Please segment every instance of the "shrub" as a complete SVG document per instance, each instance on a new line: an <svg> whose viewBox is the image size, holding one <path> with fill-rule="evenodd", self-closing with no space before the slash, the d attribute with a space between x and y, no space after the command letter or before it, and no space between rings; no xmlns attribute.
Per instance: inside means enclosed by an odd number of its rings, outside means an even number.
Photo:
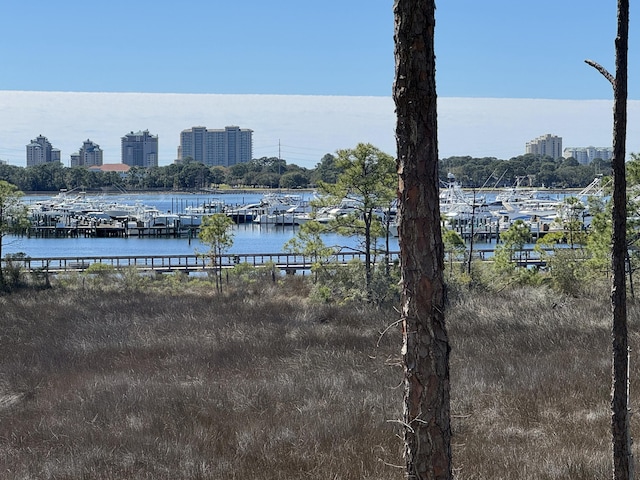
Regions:
<svg viewBox="0 0 640 480"><path fill-rule="evenodd" d="M239 284L248 283L252 284L258 282L275 282L278 271L275 262L268 262L258 267L257 267L245 262L236 265L230 270L229 275L230 280L232 280L234 284Z"/></svg>
<svg viewBox="0 0 640 480"><path fill-rule="evenodd" d="M83 272L88 275L92 275L109 276L115 274L116 271L114 267L110 265L98 262L96 262L88 266Z"/></svg>
<svg viewBox="0 0 640 480"><path fill-rule="evenodd" d="M2 274L0 277L1 283L0 288L5 291L10 291L24 285L23 279L24 263L29 258L25 253L19 252L21 253L9 254L5 256L4 266L2 270Z"/></svg>
<svg viewBox="0 0 640 480"><path fill-rule="evenodd" d="M341 305L352 302L366 302L367 294L365 287L365 270L363 262L357 259L349 261L347 265L342 265L335 263L324 265L319 269L314 272L317 274L317 280L312 293L312 298L326 298ZM323 292L318 295L315 291Z"/></svg>
<svg viewBox="0 0 640 480"><path fill-rule="evenodd" d="M577 249L555 248L552 254L546 256L547 265L549 269L551 284L553 288L562 293L573 295L578 295L582 289L588 268L585 262L585 251L582 249Z"/></svg>
<svg viewBox="0 0 640 480"><path fill-rule="evenodd" d="M153 278L154 274L146 274L141 272L134 266L130 266L121 270L120 273L119 278L123 288L132 291L140 291L150 284Z"/></svg>
<svg viewBox="0 0 640 480"><path fill-rule="evenodd" d="M97 262L88 266L81 274L82 280L82 287L86 288L102 290L113 286L116 278L116 270L113 266L103 263Z"/></svg>

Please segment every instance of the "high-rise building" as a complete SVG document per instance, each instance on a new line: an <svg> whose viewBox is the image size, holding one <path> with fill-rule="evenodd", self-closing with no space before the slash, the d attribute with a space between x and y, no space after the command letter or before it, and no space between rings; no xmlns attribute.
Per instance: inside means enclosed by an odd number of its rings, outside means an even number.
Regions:
<svg viewBox="0 0 640 480"><path fill-rule="evenodd" d="M151 135L147 129L146 131L131 132L121 138L122 152L122 163L131 166L145 167L145 168L158 166L158 136Z"/></svg>
<svg viewBox="0 0 640 480"><path fill-rule="evenodd" d="M591 146L587 147L568 147L563 150L563 158L567 158L574 157L580 164L587 165L597 158L607 161L611 160L613 157L613 147L596 147Z"/></svg>
<svg viewBox="0 0 640 480"><path fill-rule="evenodd" d="M46 137L39 135L36 139L32 140L26 147L27 166L31 166L53 162L60 162L61 158L61 153L59 149L53 148L51 144Z"/></svg>
<svg viewBox="0 0 640 480"><path fill-rule="evenodd" d="M88 139L82 143L84 144L77 153L71 154L71 167L80 166L90 167L93 166L101 166L103 163L103 152L99 145Z"/></svg>
<svg viewBox="0 0 640 480"><path fill-rule="evenodd" d="M555 160L562 157L562 138L551 134L546 134L526 143L526 153L531 154L550 157Z"/></svg>
<svg viewBox="0 0 640 480"><path fill-rule="evenodd" d="M253 130L247 129L242 129L237 126L228 126L223 129L209 130L205 127L194 127L182 131L180 137L180 146L178 150L178 160L183 161L188 158L209 166L230 166L251 161L252 157L252 136Z"/></svg>

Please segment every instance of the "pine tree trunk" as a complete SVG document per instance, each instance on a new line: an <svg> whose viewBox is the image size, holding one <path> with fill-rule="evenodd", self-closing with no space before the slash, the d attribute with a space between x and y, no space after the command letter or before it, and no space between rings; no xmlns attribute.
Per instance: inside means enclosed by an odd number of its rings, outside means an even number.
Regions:
<svg viewBox="0 0 640 480"><path fill-rule="evenodd" d="M452 479L450 412L449 345L444 316L445 293L443 279L444 258L440 224L438 185L437 115L436 102L434 40L435 6L434 0L394 0L396 73L394 89L397 118L396 132L398 155L399 189L399 235L402 282L403 358L404 364L404 424L405 458L407 479Z"/></svg>
<svg viewBox="0 0 640 480"><path fill-rule="evenodd" d="M626 226L627 209L626 204L626 187L625 154L627 114L627 64L629 0L618 0L618 34L615 42L616 50L616 71L614 84L614 131L612 167L614 180L613 201L612 266L613 275L611 297L613 316L612 336L613 356L612 405L612 430L614 473L614 480L629 480L633 478L633 459L631 447L630 422L628 395L629 371L625 261L627 255Z"/></svg>

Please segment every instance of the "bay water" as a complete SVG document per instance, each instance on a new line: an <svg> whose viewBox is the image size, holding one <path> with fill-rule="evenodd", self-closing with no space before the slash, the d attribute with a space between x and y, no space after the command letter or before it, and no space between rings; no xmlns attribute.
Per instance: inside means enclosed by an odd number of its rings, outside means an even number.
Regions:
<svg viewBox="0 0 640 480"><path fill-rule="evenodd" d="M209 249L196 238L168 238L146 237L111 238L32 238L17 236L6 236L3 241L3 254L23 253L32 258L45 257L135 256L160 255L186 255L205 252ZM217 195L201 195L166 193L164 194L142 194L108 195L108 201L133 204L137 202L155 207L162 212L182 213L186 207L195 207L214 200L221 200L230 207L259 202L263 196L261 193L228 193ZM300 227L267 225L250 223L232 226L233 244L227 253L235 254L282 253L286 242L295 237ZM322 238L327 246L338 246L347 250L358 248L362 239L334 234L327 234ZM25 196L25 204L50 197L42 196ZM398 238L391 238L390 251L399 251ZM303 200L311 200L313 194L305 192L300 194ZM383 242L379 240L378 247L383 248Z"/></svg>

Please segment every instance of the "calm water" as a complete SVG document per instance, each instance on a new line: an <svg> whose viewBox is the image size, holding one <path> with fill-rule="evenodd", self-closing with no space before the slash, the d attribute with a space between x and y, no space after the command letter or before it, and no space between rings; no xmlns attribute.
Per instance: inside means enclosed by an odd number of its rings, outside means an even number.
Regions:
<svg viewBox="0 0 640 480"><path fill-rule="evenodd" d="M202 253L209 249L196 239L180 238L151 238L147 237L111 238L31 238L6 236L3 245L3 254L21 252L31 257L51 257L113 255L165 255ZM234 242L228 253L279 253L284 251L284 244L296 235L299 227L248 224L233 226ZM169 194L159 195L126 195L108 196L109 200L125 203L134 203L140 200L143 204L154 206L161 211L181 212L188 206L197 206L214 198L222 200L228 205L239 205L258 202L262 198L262 194L226 194L215 196L211 195ZM358 239L331 234L324 237L325 245L336 245L352 248L358 247ZM392 238L391 243L391 251L399 250L397 238ZM26 197L26 202L35 201L46 197ZM305 193L302 200L311 200L311 194Z"/></svg>

